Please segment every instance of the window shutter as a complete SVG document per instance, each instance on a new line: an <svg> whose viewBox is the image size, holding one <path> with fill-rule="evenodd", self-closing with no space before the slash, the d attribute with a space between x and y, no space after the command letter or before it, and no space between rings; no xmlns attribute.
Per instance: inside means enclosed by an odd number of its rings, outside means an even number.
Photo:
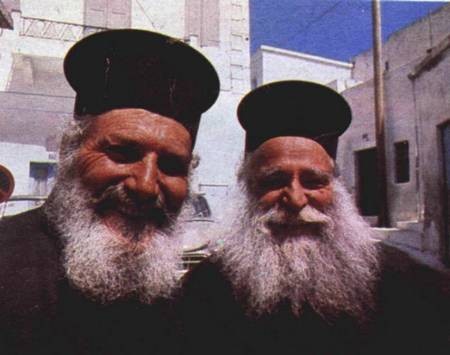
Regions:
<svg viewBox="0 0 450 355"><path fill-rule="evenodd" d="M186 0L186 37L197 36L201 46L218 46L220 41L220 11L219 0Z"/></svg>
<svg viewBox="0 0 450 355"><path fill-rule="evenodd" d="M107 0L85 0L85 20L84 22L86 26L101 27L106 27L107 21Z"/></svg>
<svg viewBox="0 0 450 355"><path fill-rule="evenodd" d="M131 25L131 0L108 0L107 27L110 28L129 28Z"/></svg>
<svg viewBox="0 0 450 355"><path fill-rule="evenodd" d="M201 45L206 46L219 46L220 36L220 31L219 27L220 23L220 15L219 0L203 0L203 13L202 24Z"/></svg>
<svg viewBox="0 0 450 355"><path fill-rule="evenodd" d="M193 35L199 37L200 37L201 28L200 24L201 24L202 0L186 0L186 38Z"/></svg>
<svg viewBox="0 0 450 355"><path fill-rule="evenodd" d="M131 25L131 0L85 0L85 25L89 26L107 28L129 28Z"/></svg>

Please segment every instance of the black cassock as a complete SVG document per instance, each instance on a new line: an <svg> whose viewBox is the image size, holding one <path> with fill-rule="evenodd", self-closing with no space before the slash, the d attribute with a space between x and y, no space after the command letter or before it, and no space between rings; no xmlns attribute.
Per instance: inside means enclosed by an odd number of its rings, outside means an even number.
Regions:
<svg viewBox="0 0 450 355"><path fill-rule="evenodd" d="M214 354L231 354L236 355L255 354L374 354L450 354L450 319L449 276L431 269L417 262L401 251L385 245L380 245L379 249L382 268L377 285L376 308L367 321L362 323L344 314L331 321L327 321L307 306L299 317L293 314L288 303L281 303L272 314L256 318L246 315L245 309L232 290L231 284L222 270L220 262L208 260L199 265L184 281L181 310L185 332L184 352L189 355Z"/></svg>
<svg viewBox="0 0 450 355"><path fill-rule="evenodd" d="M40 208L17 216L5 218L0 223L0 354L78 354L147 354L170 355L179 353L178 325L173 312L173 304L166 300L162 300L151 305L144 305L134 301L125 301L108 305L100 305L88 299L71 287L65 275L61 260L62 247L56 233L52 231Z"/></svg>

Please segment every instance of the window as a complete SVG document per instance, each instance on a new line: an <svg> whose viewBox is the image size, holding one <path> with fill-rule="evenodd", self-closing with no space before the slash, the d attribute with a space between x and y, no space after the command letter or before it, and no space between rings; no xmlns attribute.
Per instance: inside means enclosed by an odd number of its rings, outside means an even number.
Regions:
<svg viewBox="0 0 450 355"><path fill-rule="evenodd" d="M194 218L204 218L211 217L211 211L208 203L205 197L201 194L196 194L194 193L191 198L191 202L194 208L193 215Z"/></svg>
<svg viewBox="0 0 450 355"><path fill-rule="evenodd" d="M410 181L409 168L409 146L408 141L402 141L394 144L395 158L395 183L404 183Z"/></svg>
<svg viewBox="0 0 450 355"><path fill-rule="evenodd" d="M218 0L186 0L186 37L194 36L198 38L200 46L218 46L220 37L220 8Z"/></svg>
<svg viewBox="0 0 450 355"><path fill-rule="evenodd" d="M355 162L357 182L357 202L360 212L363 216L377 216L380 212L380 202L378 178L377 165L377 153L376 148L370 148L365 150L355 151Z"/></svg>
<svg viewBox="0 0 450 355"><path fill-rule="evenodd" d="M56 163L34 162L30 162L30 194L37 196L47 196L50 192L54 184L56 173Z"/></svg>
<svg viewBox="0 0 450 355"><path fill-rule="evenodd" d="M131 24L131 0L85 0L85 15L84 22L86 26L89 26L105 28L129 28Z"/></svg>

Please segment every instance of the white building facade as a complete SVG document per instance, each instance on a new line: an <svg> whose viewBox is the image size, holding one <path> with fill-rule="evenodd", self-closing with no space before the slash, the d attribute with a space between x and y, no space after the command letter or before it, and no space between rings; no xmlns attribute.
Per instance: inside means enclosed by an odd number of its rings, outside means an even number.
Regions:
<svg viewBox="0 0 450 355"><path fill-rule="evenodd" d="M251 83L253 88L257 87L270 82L284 80L304 80L318 83L342 90L352 85L353 82L351 78L352 64L346 62L338 61L318 56L262 45L251 57Z"/></svg>

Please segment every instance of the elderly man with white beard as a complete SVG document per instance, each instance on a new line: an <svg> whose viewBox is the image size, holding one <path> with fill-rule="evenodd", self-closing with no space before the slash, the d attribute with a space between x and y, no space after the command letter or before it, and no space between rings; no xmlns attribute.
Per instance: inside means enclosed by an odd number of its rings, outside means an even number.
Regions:
<svg viewBox="0 0 450 355"><path fill-rule="evenodd" d="M188 192L189 166L201 114L215 102L219 92L219 81L213 66L200 53L178 40L156 33L137 30L112 30L88 36L73 46L66 56L64 64L66 78L77 93L74 121L64 133L61 145L58 177L54 189L43 207L1 220L0 228L0 354L175 354L179 352L177 322L173 312L173 296L178 287L181 264L181 226L177 220Z"/></svg>
<svg viewBox="0 0 450 355"><path fill-rule="evenodd" d="M449 278L422 265L400 251L375 242L370 228L358 214L348 194L338 179L335 159L338 138L351 123L351 110L343 97L326 87L309 82L287 81L268 84L251 91L238 106L238 117L246 133L246 155L238 175L241 193L232 200L235 217L227 219L213 255L201 264L185 279L183 287L183 317L186 334L186 354L445 354L449 348Z"/></svg>

